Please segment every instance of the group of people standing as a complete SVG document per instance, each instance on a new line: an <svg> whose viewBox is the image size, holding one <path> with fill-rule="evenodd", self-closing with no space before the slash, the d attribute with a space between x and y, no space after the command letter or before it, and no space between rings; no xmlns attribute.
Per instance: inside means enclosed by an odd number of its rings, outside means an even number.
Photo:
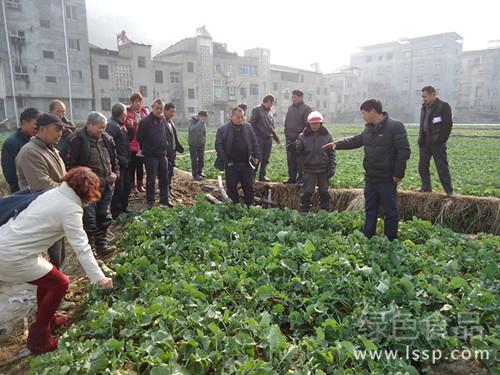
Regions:
<svg viewBox="0 0 500 375"><path fill-rule="evenodd" d="M28 282L37 286L37 316L29 331L28 346L35 354L57 349L57 339L51 335L54 328L66 322L67 317L55 314L69 286L69 280L61 270L65 257L64 237L69 242L90 280L105 288L112 288L113 280L104 275L93 254L104 256L113 251L107 245L107 232L113 218L128 212L129 195L132 191L145 192L147 207L153 208L158 187L160 207L172 207L169 198L177 153L184 152L173 121L176 111L175 105L158 99L152 103L151 112L146 111L141 94L135 92L130 99L130 107L120 103L113 105L109 121L99 112L90 112L85 126L78 128L66 118L64 102L56 99L52 102L47 113L29 107L20 115L20 128L5 141L1 153L2 170L13 194L37 193L37 197L23 210L0 227L0 280L8 282ZM321 209L329 209L331 199L328 189L330 179L335 175L337 151L364 147L365 190L365 217L364 234L368 237L375 235L379 205L384 207L384 232L390 240L396 239L399 217L397 202L397 184L404 178L410 147L404 125L384 112L380 101L373 99L365 101L359 109L367 125L361 134L336 142L326 127L321 113L313 110L303 102L303 92L297 89L292 92L292 104L288 110L284 124L289 183L303 186L302 211L310 211L313 192L318 186ZM227 193L233 202L240 203L238 184L243 188L245 205L253 205L255 179L268 183L267 171L273 143L281 144L271 111L275 98L266 94L261 105L253 108L247 123L247 106L242 104L232 110L229 122L217 130L215 144L216 158L215 167L225 173ZM451 107L439 98L432 86L422 88L423 103L418 143L420 151L419 171L422 181L422 192L432 191L429 169L430 158L434 158L440 179L448 196L454 196L447 160L446 145L452 126ZM202 110L189 120L188 138L193 180L200 180L206 177L203 172L208 113ZM48 249L48 260L41 256ZM146 182L144 186L144 168L146 172Z"/></svg>

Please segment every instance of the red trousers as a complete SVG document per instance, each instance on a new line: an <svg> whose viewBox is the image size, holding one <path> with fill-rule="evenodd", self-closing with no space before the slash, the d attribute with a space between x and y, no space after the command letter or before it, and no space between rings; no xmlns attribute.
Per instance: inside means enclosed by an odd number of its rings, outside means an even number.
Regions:
<svg viewBox="0 0 500 375"><path fill-rule="evenodd" d="M42 277L29 283L37 286L37 309L36 320L30 328L30 336L34 336L31 338L36 341L38 345L42 345L50 338L50 324L53 317L69 287L69 278L55 267L53 267L49 273Z"/></svg>

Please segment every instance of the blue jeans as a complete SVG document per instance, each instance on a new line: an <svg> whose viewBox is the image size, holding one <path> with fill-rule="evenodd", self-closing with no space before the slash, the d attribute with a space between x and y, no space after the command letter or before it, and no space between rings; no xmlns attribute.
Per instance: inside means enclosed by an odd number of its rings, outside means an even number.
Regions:
<svg viewBox="0 0 500 375"><path fill-rule="evenodd" d="M399 218L399 213L397 205L397 184L394 182L371 182L367 180L365 184L364 194L365 200L365 213L366 217L363 231L366 237L371 238L376 232L378 214L378 209L381 204L384 211L384 234L391 240L397 238L397 234Z"/></svg>

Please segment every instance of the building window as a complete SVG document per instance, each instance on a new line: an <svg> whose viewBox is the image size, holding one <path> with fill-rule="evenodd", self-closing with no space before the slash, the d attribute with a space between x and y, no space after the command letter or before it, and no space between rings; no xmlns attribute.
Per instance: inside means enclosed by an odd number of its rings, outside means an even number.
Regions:
<svg viewBox="0 0 500 375"><path fill-rule="evenodd" d="M171 72L170 75L170 83L175 84L176 84L180 83L180 73L178 72Z"/></svg>
<svg viewBox="0 0 500 375"><path fill-rule="evenodd" d="M192 62L188 62L187 65L187 72L189 73L193 73L194 71L194 63Z"/></svg>
<svg viewBox="0 0 500 375"><path fill-rule="evenodd" d="M45 28L49 28L51 27L50 20L40 19L40 27Z"/></svg>
<svg viewBox="0 0 500 375"><path fill-rule="evenodd" d="M278 91L279 87L277 82L273 82L273 91Z"/></svg>
<svg viewBox="0 0 500 375"><path fill-rule="evenodd" d="M145 56L138 56L138 67L141 68L146 68L146 60Z"/></svg>
<svg viewBox="0 0 500 375"><path fill-rule="evenodd" d="M440 81L440 76L439 74L435 74L432 76L432 80L435 81Z"/></svg>
<svg viewBox="0 0 500 375"><path fill-rule="evenodd" d="M321 88L317 87L319 88L316 88L316 95L320 95L321 93Z"/></svg>
<svg viewBox="0 0 500 375"><path fill-rule="evenodd" d="M240 64L239 69L239 74L242 75L250 75L250 65L246 64Z"/></svg>
<svg viewBox="0 0 500 375"><path fill-rule="evenodd" d="M424 82L424 76L420 75L417 75L416 77L417 83L421 83Z"/></svg>
<svg viewBox="0 0 500 375"><path fill-rule="evenodd" d="M44 50L43 53L43 58L50 59L54 59L54 53L55 52L51 51Z"/></svg>
<svg viewBox="0 0 500 375"><path fill-rule="evenodd" d="M323 108L326 109L327 107L327 102L325 101L323 101Z"/></svg>
<svg viewBox="0 0 500 375"><path fill-rule="evenodd" d="M69 39L68 42L68 46L70 49L79 50L80 50L80 40L78 39Z"/></svg>
<svg viewBox="0 0 500 375"><path fill-rule="evenodd" d="M46 76L45 79L46 77L46 82L49 83L57 83L57 79L56 76Z"/></svg>
<svg viewBox="0 0 500 375"><path fill-rule="evenodd" d="M387 53L386 58L386 60L392 60L393 58L393 53L391 52L389 53Z"/></svg>
<svg viewBox="0 0 500 375"><path fill-rule="evenodd" d="M114 68L115 82L115 86L116 90L126 91L130 91L131 89L131 69L130 65L115 65Z"/></svg>
<svg viewBox="0 0 500 375"><path fill-rule="evenodd" d="M320 102L318 99L316 102L316 108L318 108L319 110L320 106Z"/></svg>
<svg viewBox="0 0 500 375"><path fill-rule="evenodd" d="M109 69L108 65L105 65L99 64L98 68L99 74L99 78L102 79L108 80L109 78Z"/></svg>
<svg viewBox="0 0 500 375"><path fill-rule="evenodd" d="M65 14L67 19L75 20L77 19L76 17L77 11L76 6L68 4L66 4L65 7Z"/></svg>
<svg viewBox="0 0 500 375"><path fill-rule="evenodd" d="M195 108L193 107L188 107L188 113L190 114L194 114L195 112Z"/></svg>
<svg viewBox="0 0 500 375"><path fill-rule="evenodd" d="M81 70L72 70L71 73L71 80L76 83L82 83L83 81L83 74Z"/></svg>
<svg viewBox="0 0 500 375"><path fill-rule="evenodd" d="M367 63L372 61L372 56L366 56L366 61Z"/></svg>
<svg viewBox="0 0 500 375"><path fill-rule="evenodd" d="M244 99L247 97L247 89L246 87L242 87L241 89L240 87L240 96L243 100Z"/></svg>
<svg viewBox="0 0 500 375"><path fill-rule="evenodd" d="M195 90L191 88L189 89L188 90L188 99L195 99Z"/></svg>
<svg viewBox="0 0 500 375"><path fill-rule="evenodd" d="M6 3L7 7L11 9L16 9L21 10L21 5L20 0L7 0Z"/></svg>
<svg viewBox="0 0 500 375"><path fill-rule="evenodd" d="M163 71L159 70L156 70L155 73L155 82L158 83L163 83Z"/></svg>
<svg viewBox="0 0 500 375"><path fill-rule="evenodd" d="M148 93L147 86L139 86L139 90L142 96L144 97L148 97Z"/></svg>
<svg viewBox="0 0 500 375"><path fill-rule="evenodd" d="M250 96L258 96L259 94L259 88L258 84L250 84L250 86L249 90Z"/></svg>
<svg viewBox="0 0 500 375"><path fill-rule="evenodd" d="M103 97L102 99L101 97L101 110L104 111L110 111L111 109L111 98L107 97Z"/></svg>
<svg viewBox="0 0 500 375"><path fill-rule="evenodd" d="M383 55L381 55L378 57L378 61L382 61L383 59Z"/></svg>

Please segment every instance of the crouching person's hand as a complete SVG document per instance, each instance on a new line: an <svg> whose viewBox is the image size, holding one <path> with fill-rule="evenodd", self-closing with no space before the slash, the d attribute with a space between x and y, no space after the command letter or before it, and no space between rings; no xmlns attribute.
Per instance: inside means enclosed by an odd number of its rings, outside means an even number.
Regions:
<svg viewBox="0 0 500 375"><path fill-rule="evenodd" d="M103 288L105 289L109 289L113 288L113 281L111 278L105 277L98 281L98 285Z"/></svg>

